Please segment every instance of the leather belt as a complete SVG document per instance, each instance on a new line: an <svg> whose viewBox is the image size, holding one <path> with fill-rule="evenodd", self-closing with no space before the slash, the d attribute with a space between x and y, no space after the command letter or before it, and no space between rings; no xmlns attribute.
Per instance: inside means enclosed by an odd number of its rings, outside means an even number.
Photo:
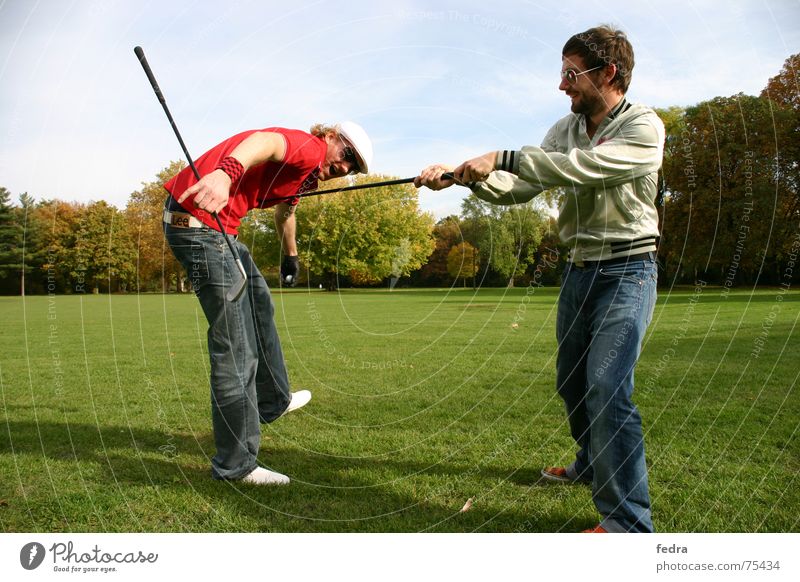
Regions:
<svg viewBox="0 0 800 582"><path fill-rule="evenodd" d="M653 252L645 252L631 255L596 261L572 261L572 263L575 267L582 268L595 268L597 267L628 263L636 261L649 260L654 260Z"/></svg>
<svg viewBox="0 0 800 582"><path fill-rule="evenodd" d="M172 211L165 209L163 213L163 222L177 228L202 228L207 226L189 213Z"/></svg>
<svg viewBox="0 0 800 582"><path fill-rule="evenodd" d="M177 228L202 228L207 226L191 214L185 211L170 194L165 200L163 216L163 222Z"/></svg>

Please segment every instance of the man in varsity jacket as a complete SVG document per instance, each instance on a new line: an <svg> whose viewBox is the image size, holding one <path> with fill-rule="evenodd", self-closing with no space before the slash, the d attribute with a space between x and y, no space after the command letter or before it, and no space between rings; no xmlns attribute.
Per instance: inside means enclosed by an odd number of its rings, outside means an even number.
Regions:
<svg viewBox="0 0 800 582"><path fill-rule="evenodd" d="M624 33L602 25L571 37L563 47L560 89L571 99L571 113L557 122L548 132L541 146L490 152L454 168L437 164L424 169L416 183L438 189L457 183L468 184L478 198L496 204L525 203L544 190L560 187L566 193L558 217L560 238L570 247L569 263L563 275L557 315L557 389L565 403L570 429L578 450L574 461L565 467L547 467L541 472L544 480L567 484L590 483L601 522L586 532L653 532L641 418L632 400L635 367L643 338L652 316L656 295L656 243L659 232L656 206L657 174L662 162L665 134L663 124L653 110L625 99L634 64L633 49ZM442 180L444 171L454 171L455 180Z"/></svg>

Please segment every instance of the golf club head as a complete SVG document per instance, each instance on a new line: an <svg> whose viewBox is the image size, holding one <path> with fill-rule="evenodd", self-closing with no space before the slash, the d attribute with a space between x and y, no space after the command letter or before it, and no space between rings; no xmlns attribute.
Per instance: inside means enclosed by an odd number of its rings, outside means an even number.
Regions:
<svg viewBox="0 0 800 582"><path fill-rule="evenodd" d="M246 279L240 279L232 285L226 295L226 300L230 302L236 302L240 299L244 292L246 287Z"/></svg>
<svg viewBox="0 0 800 582"><path fill-rule="evenodd" d="M226 295L226 300L230 302L235 302L239 300L244 293L247 283L247 276L244 268L239 258L236 258L236 263L241 276L239 279L233 282Z"/></svg>

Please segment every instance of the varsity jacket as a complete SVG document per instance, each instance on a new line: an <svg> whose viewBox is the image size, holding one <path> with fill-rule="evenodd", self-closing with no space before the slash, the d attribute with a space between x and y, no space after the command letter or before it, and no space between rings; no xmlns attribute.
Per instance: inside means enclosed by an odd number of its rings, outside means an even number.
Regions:
<svg viewBox="0 0 800 582"><path fill-rule="evenodd" d="M591 140L587 137L585 116L578 114L570 114L557 122L549 131L540 147L527 146L518 151L507 150L498 152L496 169L487 180L473 185L472 190L480 199L497 204L513 204L526 202L545 190L561 186L566 192L559 211L558 222L560 239L570 247L570 259L574 262L604 260L656 250L658 232L658 216L655 204L657 189L657 174L662 162L665 134L663 123L653 110L642 105L630 103L624 98L602 122Z"/></svg>

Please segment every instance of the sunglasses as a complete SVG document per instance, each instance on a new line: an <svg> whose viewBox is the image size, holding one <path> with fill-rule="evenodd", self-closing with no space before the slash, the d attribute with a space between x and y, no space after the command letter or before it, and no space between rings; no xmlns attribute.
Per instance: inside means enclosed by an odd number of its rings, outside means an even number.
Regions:
<svg viewBox="0 0 800 582"><path fill-rule="evenodd" d="M587 70L581 71L577 71L572 68L568 68L560 72L562 79L566 80L570 85L574 85L577 81L578 77L587 73L603 68L606 65L601 65Z"/></svg>
<svg viewBox="0 0 800 582"><path fill-rule="evenodd" d="M351 169L351 173L357 173L359 166L358 159L353 148L347 145L345 141L341 139L343 147L340 155L342 160L348 163Z"/></svg>

